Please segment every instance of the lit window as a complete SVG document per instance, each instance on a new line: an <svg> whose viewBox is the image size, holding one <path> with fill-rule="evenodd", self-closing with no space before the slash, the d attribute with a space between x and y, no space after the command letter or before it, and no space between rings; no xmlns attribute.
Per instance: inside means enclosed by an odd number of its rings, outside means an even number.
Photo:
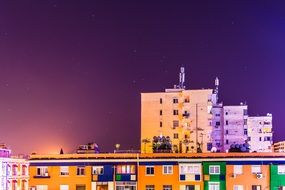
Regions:
<svg viewBox="0 0 285 190"><path fill-rule="evenodd" d="M278 174L285 174L285 165L279 165L277 166Z"/></svg>
<svg viewBox="0 0 285 190"><path fill-rule="evenodd" d="M213 166L209 166L209 174L220 174L220 166L218 165L211 165Z"/></svg>
<svg viewBox="0 0 285 190"><path fill-rule="evenodd" d="M220 190L220 183L218 182L211 182L207 183L209 184L209 190Z"/></svg>
<svg viewBox="0 0 285 190"><path fill-rule="evenodd" d="M118 165L117 168L117 170L116 170L118 174L134 174L135 172L135 165Z"/></svg>
<svg viewBox="0 0 285 190"><path fill-rule="evenodd" d="M146 166L146 175L154 175L154 166Z"/></svg>
<svg viewBox="0 0 285 190"><path fill-rule="evenodd" d="M163 168L163 174L172 174L173 172L173 166L171 165L164 165Z"/></svg>
<svg viewBox="0 0 285 190"><path fill-rule="evenodd" d="M259 165L252 165L251 168L251 170L253 174L260 173L261 173L261 166Z"/></svg>
<svg viewBox="0 0 285 190"><path fill-rule="evenodd" d="M48 167L37 167L37 176L48 176Z"/></svg>
<svg viewBox="0 0 285 190"><path fill-rule="evenodd" d="M243 185L234 185L234 186L233 190L243 190Z"/></svg>
<svg viewBox="0 0 285 190"><path fill-rule="evenodd" d="M200 165L196 165L192 164L194 165L180 165L180 174L199 174L201 173L201 169Z"/></svg>
<svg viewBox="0 0 285 190"><path fill-rule="evenodd" d="M60 175L69 175L69 167L67 166L60 166Z"/></svg>
<svg viewBox="0 0 285 190"><path fill-rule="evenodd" d="M48 185L36 185L36 189L39 190L48 190Z"/></svg>
<svg viewBox="0 0 285 190"><path fill-rule="evenodd" d="M69 186L67 185L60 185L60 190L69 190Z"/></svg>
<svg viewBox="0 0 285 190"><path fill-rule="evenodd" d="M241 165L234 165L234 174L242 174L243 172L243 166Z"/></svg>
<svg viewBox="0 0 285 190"><path fill-rule="evenodd" d="M84 175L85 175L85 167L83 166L78 166L77 169L77 175L81 176Z"/></svg>
<svg viewBox="0 0 285 190"><path fill-rule="evenodd" d="M92 174L97 175L102 175L104 172L104 167L102 166L93 166L92 169Z"/></svg>

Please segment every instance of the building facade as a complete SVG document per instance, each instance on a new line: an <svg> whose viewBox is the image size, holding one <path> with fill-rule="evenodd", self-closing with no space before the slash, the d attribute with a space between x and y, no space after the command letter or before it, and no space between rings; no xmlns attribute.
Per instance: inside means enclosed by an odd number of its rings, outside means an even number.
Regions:
<svg viewBox="0 0 285 190"><path fill-rule="evenodd" d="M245 190L282 189L285 185L285 153L198 153L194 154L184 153L157 153L147 154L115 153L113 154L86 154L78 155L74 154L56 155L32 155L29 161L30 165L30 189L39 190L138 190L221 190L225 189L230 190Z"/></svg>
<svg viewBox="0 0 285 190"><path fill-rule="evenodd" d="M250 146L250 151L253 152L272 152L272 147L273 141L272 136L272 115L270 114L265 115L267 116L262 116L248 117L248 142Z"/></svg>
<svg viewBox="0 0 285 190"><path fill-rule="evenodd" d="M13 158L11 156L11 150L1 145L0 152L0 189L3 190L28 190L29 170L28 166L29 167L28 163L25 159Z"/></svg>
<svg viewBox="0 0 285 190"><path fill-rule="evenodd" d="M154 145L155 139L156 138L164 137L170 140L172 149L171 152L181 153L182 152L210 152L209 145L211 142L211 138L212 128L211 124L212 116L211 110L214 103L213 98L215 95L212 89L200 90L170 89L166 89L166 92L156 93L141 93L141 151L146 153L159 152Z"/></svg>

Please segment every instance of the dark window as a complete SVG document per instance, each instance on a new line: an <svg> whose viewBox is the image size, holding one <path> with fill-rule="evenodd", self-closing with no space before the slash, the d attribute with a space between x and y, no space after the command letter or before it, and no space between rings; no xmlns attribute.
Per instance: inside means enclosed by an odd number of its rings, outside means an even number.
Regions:
<svg viewBox="0 0 285 190"><path fill-rule="evenodd" d="M154 175L154 167L152 166L147 166L146 169L146 174L149 175Z"/></svg>
<svg viewBox="0 0 285 190"><path fill-rule="evenodd" d="M174 139L178 139L178 133L174 133Z"/></svg>
<svg viewBox="0 0 285 190"><path fill-rule="evenodd" d="M85 185L76 185L76 190L86 190L86 189Z"/></svg>
<svg viewBox="0 0 285 190"><path fill-rule="evenodd" d="M261 185L252 185L252 190L261 190Z"/></svg>
<svg viewBox="0 0 285 190"><path fill-rule="evenodd" d="M173 110L173 115L178 115L178 110Z"/></svg>

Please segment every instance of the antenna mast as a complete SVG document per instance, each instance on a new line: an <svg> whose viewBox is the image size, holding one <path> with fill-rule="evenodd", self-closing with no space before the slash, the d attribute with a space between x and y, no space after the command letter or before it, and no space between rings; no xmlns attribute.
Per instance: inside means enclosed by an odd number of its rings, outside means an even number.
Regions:
<svg viewBox="0 0 285 190"><path fill-rule="evenodd" d="M185 89L184 83L185 81L185 71L184 67L180 67L179 79L179 83L178 87L181 89Z"/></svg>

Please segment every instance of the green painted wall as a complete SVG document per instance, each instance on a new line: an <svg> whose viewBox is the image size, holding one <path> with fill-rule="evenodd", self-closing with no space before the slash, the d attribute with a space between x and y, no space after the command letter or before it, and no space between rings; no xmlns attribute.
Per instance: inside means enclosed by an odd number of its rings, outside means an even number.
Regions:
<svg viewBox="0 0 285 190"><path fill-rule="evenodd" d="M210 177L209 181L206 181L204 178L204 190L208 190L209 188L209 182L219 182L220 184L220 190L226 190L226 163L224 162L203 162L203 174L205 175L209 175ZM209 166L211 166L212 165L219 165L220 167L220 175L210 175L209 172Z"/></svg>
<svg viewBox="0 0 285 190"><path fill-rule="evenodd" d="M270 189L273 190L278 190L278 187L281 186L285 186L285 174L278 174L278 165L271 165L270 168Z"/></svg>

